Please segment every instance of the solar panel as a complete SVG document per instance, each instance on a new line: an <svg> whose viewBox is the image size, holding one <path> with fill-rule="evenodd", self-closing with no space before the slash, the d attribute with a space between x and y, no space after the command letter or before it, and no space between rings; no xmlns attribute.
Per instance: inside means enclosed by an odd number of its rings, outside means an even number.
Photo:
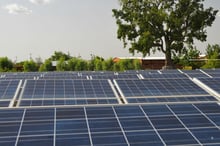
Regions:
<svg viewBox="0 0 220 146"><path fill-rule="evenodd" d="M176 74L180 73L180 71L175 69L170 69L166 70L167 69L163 70L158 71L165 74Z"/></svg>
<svg viewBox="0 0 220 146"><path fill-rule="evenodd" d="M41 77L41 79L85 79L88 77L85 75L80 74L82 73L74 72L46 72L48 73L44 73Z"/></svg>
<svg viewBox="0 0 220 146"><path fill-rule="evenodd" d="M21 73L17 72L19 73L5 73L3 77L3 79L10 80L8 79L13 80L17 80L28 79L32 79L39 78L40 77L42 73L36 72L26 72L28 73L24 72L26 73L22 72Z"/></svg>
<svg viewBox="0 0 220 146"><path fill-rule="evenodd" d="M199 78L199 80L213 90L219 94L220 94L220 78Z"/></svg>
<svg viewBox="0 0 220 146"><path fill-rule="evenodd" d="M190 80L191 79L184 78L180 78L178 79L153 79L133 80L115 80L115 82L122 96L127 97L131 97L156 96L175 96L179 95L180 96L189 95L193 96L194 95L208 95L208 93L201 88Z"/></svg>
<svg viewBox="0 0 220 146"><path fill-rule="evenodd" d="M138 79L138 78L137 74L119 74L115 75L117 74L112 75L106 74L108 75L91 75L91 78L94 79Z"/></svg>
<svg viewBox="0 0 220 146"><path fill-rule="evenodd" d="M206 78L210 76L208 76L199 70L182 70L182 72L183 72L189 76L189 77L194 78Z"/></svg>
<svg viewBox="0 0 220 146"><path fill-rule="evenodd" d="M215 77L219 78L220 76L220 69L207 69L203 70L203 71L213 77Z"/></svg>
<svg viewBox="0 0 220 146"><path fill-rule="evenodd" d="M6 101L8 100L4 101L0 101L0 108L3 107L8 107L11 101L10 100Z"/></svg>
<svg viewBox="0 0 220 146"><path fill-rule="evenodd" d="M111 104L118 103L118 100L115 93L108 80L26 80L23 90L20 97L19 105L22 106L41 106L64 105L72 105L93 104Z"/></svg>
<svg viewBox="0 0 220 146"><path fill-rule="evenodd" d="M0 100L3 99L12 99L15 95L15 93L17 89L18 85L20 81L18 80L0 80Z"/></svg>
<svg viewBox="0 0 220 146"><path fill-rule="evenodd" d="M13 105L13 100L16 98L17 94L17 92L16 94L18 87L19 89L19 85L20 81L18 80L0 80L0 107L9 107L12 102Z"/></svg>
<svg viewBox="0 0 220 146"><path fill-rule="evenodd" d="M182 104L134 105L112 106L59 108L41 108L35 109L31 108L23 109L5 109L0 110L0 145L11 145L15 146L36 145L46 146L51 145L81 145L85 146L96 145L112 145L116 146L139 145L220 145L219 117L220 113L220 106L215 103L203 104L200 103L196 104Z"/></svg>
<svg viewBox="0 0 220 146"><path fill-rule="evenodd" d="M170 74L165 73L167 74L164 73L162 74L142 74L142 75L145 79L158 78L158 79L161 78L171 78L175 79L182 78L186 78L188 77L184 74L178 73L179 74L174 74L168 73Z"/></svg>
<svg viewBox="0 0 220 146"><path fill-rule="evenodd" d="M211 96L191 96L187 97L188 96L184 97L158 97L160 98L155 97L139 98L141 97L137 98L126 98L127 102L130 103L169 103L182 102L186 103L189 102L187 103L200 102L216 102L218 101L215 97Z"/></svg>

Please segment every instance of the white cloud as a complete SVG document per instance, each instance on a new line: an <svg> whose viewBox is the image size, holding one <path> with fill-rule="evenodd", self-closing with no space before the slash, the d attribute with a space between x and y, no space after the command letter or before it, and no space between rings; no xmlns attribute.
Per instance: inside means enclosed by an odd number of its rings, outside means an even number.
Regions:
<svg viewBox="0 0 220 146"><path fill-rule="evenodd" d="M43 5L48 4L52 1L50 0L28 0L32 3L38 5Z"/></svg>
<svg viewBox="0 0 220 146"><path fill-rule="evenodd" d="M29 9L21 5L15 4L8 4L10 5L6 5L4 8L9 11L8 12L8 13L13 14L24 14L28 15L32 13L32 10Z"/></svg>

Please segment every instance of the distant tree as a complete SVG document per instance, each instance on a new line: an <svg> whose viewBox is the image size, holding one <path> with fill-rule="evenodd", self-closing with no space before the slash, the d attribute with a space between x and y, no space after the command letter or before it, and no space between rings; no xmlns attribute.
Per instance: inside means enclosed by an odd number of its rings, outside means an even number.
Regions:
<svg viewBox="0 0 220 146"><path fill-rule="evenodd" d="M129 43L129 51L134 54L136 51L141 53L145 56L157 50L163 52L166 57L165 68L173 68L172 55L178 53L182 53L186 50L186 45L194 45L194 39L201 41L205 41L207 36L206 27L211 26L215 18L218 11L219 10L215 10L211 7L205 9L203 3L201 3L205 0L119 0L121 6L119 10L113 8L113 14L116 19L116 22L118 26L118 30L117 34L119 39L123 40L125 48Z"/></svg>
<svg viewBox="0 0 220 146"><path fill-rule="evenodd" d="M108 71L113 71L113 69L114 63L112 58L110 58L102 62L102 66L103 70Z"/></svg>
<svg viewBox="0 0 220 146"><path fill-rule="evenodd" d="M78 58L75 66L75 71L87 71L88 69L88 62L87 61L80 58Z"/></svg>
<svg viewBox="0 0 220 146"><path fill-rule="evenodd" d="M208 45L206 51L207 59L208 59L206 63L203 67L204 68L220 68L220 47L217 43L216 45Z"/></svg>
<svg viewBox="0 0 220 146"><path fill-rule="evenodd" d="M104 61L104 58L98 56L92 55L91 56L91 60L89 62L89 70L91 71L98 70L102 70L102 61Z"/></svg>
<svg viewBox="0 0 220 146"><path fill-rule="evenodd" d="M121 61L114 63L113 67L113 71L121 71L125 69L123 68L122 67L122 66L120 62Z"/></svg>
<svg viewBox="0 0 220 146"><path fill-rule="evenodd" d="M57 61L61 59L62 57L65 61L71 59L72 58L69 53L67 54L64 53L60 51L55 51L54 54L49 58L53 61Z"/></svg>
<svg viewBox="0 0 220 146"><path fill-rule="evenodd" d="M39 69L39 71L54 71L54 69L52 65L52 61L50 59L46 59L48 60L44 60L46 61L42 64L41 65Z"/></svg>
<svg viewBox="0 0 220 146"><path fill-rule="evenodd" d="M11 71L13 68L13 62L9 59L6 57L0 57L0 71L2 72Z"/></svg>
<svg viewBox="0 0 220 146"><path fill-rule="evenodd" d="M38 71L38 65L32 60L28 61L24 61L23 67L25 72L33 72Z"/></svg>
<svg viewBox="0 0 220 146"><path fill-rule="evenodd" d="M75 71L76 70L76 66L78 61L78 59L81 59L79 58L74 57L68 60L68 67L70 71Z"/></svg>
<svg viewBox="0 0 220 146"><path fill-rule="evenodd" d="M174 60L177 62L174 64L178 64L184 67L189 67L189 66L193 68L191 69L197 69L201 67L201 65L202 67L204 63L200 61L199 60L200 51L196 49L198 48L195 47L188 47L190 48L184 51L186 52L178 56L174 56Z"/></svg>
<svg viewBox="0 0 220 146"><path fill-rule="evenodd" d="M102 66L104 59L98 58L96 58L94 62L95 64L95 71L99 71L103 70L103 66Z"/></svg>
<svg viewBox="0 0 220 146"><path fill-rule="evenodd" d="M59 71L68 71L68 66L66 60L65 62L65 58L61 57L57 63L56 70Z"/></svg>
<svg viewBox="0 0 220 146"><path fill-rule="evenodd" d="M120 63L120 69L121 71L128 70L133 70L134 68L133 63L133 59L123 59L119 61Z"/></svg>
<svg viewBox="0 0 220 146"><path fill-rule="evenodd" d="M217 44L213 45L208 44L207 48L206 49L206 54L208 59L212 57L214 54L218 54L217 57L217 59L220 59L220 45Z"/></svg>
<svg viewBox="0 0 220 146"><path fill-rule="evenodd" d="M133 60L133 62L134 70L138 70L142 69L141 61L138 59L137 59Z"/></svg>

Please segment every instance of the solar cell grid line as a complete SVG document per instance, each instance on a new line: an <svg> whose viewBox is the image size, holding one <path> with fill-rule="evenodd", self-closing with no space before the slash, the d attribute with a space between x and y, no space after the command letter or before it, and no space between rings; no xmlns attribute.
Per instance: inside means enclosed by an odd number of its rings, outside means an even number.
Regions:
<svg viewBox="0 0 220 146"><path fill-rule="evenodd" d="M18 142L20 135L21 131L24 120L25 115L26 111L26 109L24 109L23 115L21 121L20 126L17 137L15 142L15 146L19 145L18 144Z"/></svg>
<svg viewBox="0 0 220 146"><path fill-rule="evenodd" d="M56 115L57 111L56 113L56 108L54 108L54 129L53 142L53 146L56 146L56 124L57 120Z"/></svg>
<svg viewBox="0 0 220 146"><path fill-rule="evenodd" d="M219 106L220 103L215 104L211 103L205 103L207 104L202 103L204 104L194 104L197 108L205 114L216 114L220 113L220 104Z"/></svg>
<svg viewBox="0 0 220 146"><path fill-rule="evenodd" d="M168 105L166 105L167 107L178 120L184 127L191 135L196 141L199 145L203 145L202 144L195 136L189 129L182 121L175 113Z"/></svg>
<svg viewBox="0 0 220 146"><path fill-rule="evenodd" d="M217 124L215 123L205 114L198 108L194 105L193 105L205 118L206 116L206 120L207 118L209 122L213 124L216 128L219 128Z"/></svg>
<svg viewBox="0 0 220 146"><path fill-rule="evenodd" d="M93 141L92 140L90 128L88 120L87 112L85 106L84 108L84 112L87 126L89 138L91 146L93 146Z"/></svg>
<svg viewBox="0 0 220 146"><path fill-rule="evenodd" d="M125 140L128 145L130 145L128 141L127 137L124 130L123 129L122 125L121 124L117 114L114 108L112 106L112 109L116 118L122 132Z"/></svg>
<svg viewBox="0 0 220 146"><path fill-rule="evenodd" d="M139 107L149 122L150 124L153 128L159 138L163 144L164 146L167 144L165 142L158 132L154 125L151 121L150 119L143 109L142 106L139 105Z"/></svg>

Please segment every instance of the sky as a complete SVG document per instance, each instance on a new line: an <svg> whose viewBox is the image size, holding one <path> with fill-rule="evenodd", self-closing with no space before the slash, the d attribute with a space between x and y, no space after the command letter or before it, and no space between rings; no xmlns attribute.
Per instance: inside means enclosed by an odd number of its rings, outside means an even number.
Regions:
<svg viewBox="0 0 220 146"><path fill-rule="evenodd" d="M117 39L117 26L111 10L119 7L118 0L0 0L0 57L7 57L14 61L22 61L30 59L30 57L34 59L40 57L44 60L50 57L56 51L61 51L65 53L70 53L71 56L80 56L85 59L90 59L91 54L101 56L105 58L116 57L127 57L132 56L126 48L123 48L123 43ZM203 54L207 44L220 44L219 30L220 24L220 15L219 13L212 27L207 29L208 35L207 42L203 43L196 42L197 47ZM205 0L205 6L211 6L220 11L220 0ZM160 56L163 54L157 53L153 56ZM134 56L141 56L141 54L137 54Z"/></svg>

